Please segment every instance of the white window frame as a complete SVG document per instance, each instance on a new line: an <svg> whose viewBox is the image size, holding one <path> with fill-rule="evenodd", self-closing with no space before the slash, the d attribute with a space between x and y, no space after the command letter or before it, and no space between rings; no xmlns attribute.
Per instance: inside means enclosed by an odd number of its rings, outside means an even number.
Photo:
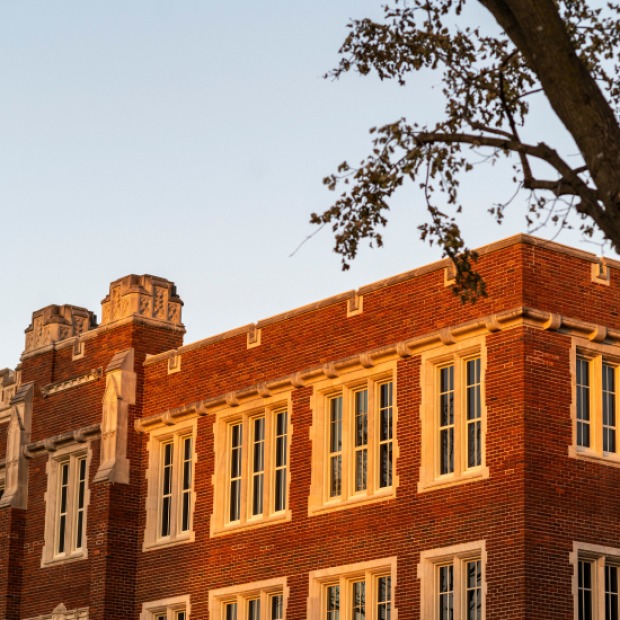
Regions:
<svg viewBox="0 0 620 620"><path fill-rule="evenodd" d="M618 578L620 586L620 549L616 548L580 542L573 542L573 550L569 556L569 561L573 568L572 585L574 620L579 620L579 563L584 561L592 565L592 586L593 598L591 611L593 620L605 620L606 604L605 581L605 572L606 566L612 566L618 568ZM620 592L616 601L620 612Z"/></svg>
<svg viewBox="0 0 620 620"><path fill-rule="evenodd" d="M161 615L166 614L166 620L177 620L179 612L185 612L185 620L190 620L190 612L191 608L190 599L190 595L181 595L162 599L154 601L143 603L140 616L140 620L153 620Z"/></svg>
<svg viewBox="0 0 620 620"><path fill-rule="evenodd" d="M237 620L247 620L249 603L253 600L260 600L260 620L271 620L269 603L274 596L282 596L282 620L286 618L289 590L286 577L281 577L211 590L209 594L209 617L213 620L226 620L226 605L236 603L237 607Z"/></svg>
<svg viewBox="0 0 620 620"><path fill-rule="evenodd" d="M482 540L441 548L433 549L421 552L418 567L418 577L421 583L420 616L422 620L439 620L439 593L438 572L440 567L453 565L453 620L468 620L465 609L466 601L466 566L468 562L479 560L481 567L481 586L480 590L482 611L481 615L482 620L486 619L486 542Z"/></svg>
<svg viewBox="0 0 620 620"><path fill-rule="evenodd" d="M397 583L397 557L392 557L318 570L309 573L309 592L307 617L316 620L325 620L327 616L327 588L338 585L340 589L340 618L352 618L352 600L353 584L363 581L366 585L366 620L377 620L377 607L378 579L382 577L390 577L390 620L398 620L398 610L395 604L395 595Z"/></svg>
<svg viewBox="0 0 620 620"><path fill-rule="evenodd" d="M291 419L291 406L290 393L260 400L253 400L235 408L227 408L217 413L213 428L215 452L214 495L211 536L291 520L291 513L289 499L290 477L290 450L293 427ZM255 478L260 477L262 483L260 495L262 502L262 512L254 514ZM241 428L240 443L235 450L237 459L233 465L233 430L236 426ZM255 434L256 420L263 420L263 440L258 440ZM262 452L262 470L256 469L254 457L259 447ZM236 518L232 518L231 506L233 492L239 507ZM278 420L282 421L281 415L285 415L286 431L283 435L278 430ZM233 488L233 478L236 482Z"/></svg>
<svg viewBox="0 0 620 620"><path fill-rule="evenodd" d="M486 383L487 356L484 335L449 345L427 350L421 354L421 400L420 415L422 430L420 480L418 484L419 492L450 486L456 484L488 478L489 472L486 462L486 432L487 428ZM453 422L452 427L454 451L453 456L453 470L447 473L441 472L441 419L440 382L442 369L453 366ZM480 453L480 463L472 467L468 462L468 425L467 390L467 362L480 359L479 395Z"/></svg>
<svg viewBox="0 0 620 620"><path fill-rule="evenodd" d="M85 444L72 444L49 454L46 470L47 474L47 490L44 497L46 512L44 535L45 535L41 565L43 567L63 562L84 559L88 556L87 528L88 508L90 501L90 476L91 454L90 442ZM85 462L85 476L83 482L83 495L80 502L79 494L80 476L80 462ZM82 526L81 539L81 546L78 548L76 539L80 514ZM65 486L62 480L63 467L68 467L68 475ZM62 550L59 540L62 528L64 532ZM63 493L65 510L61 513L63 502Z"/></svg>
<svg viewBox="0 0 620 620"><path fill-rule="evenodd" d="M371 368L345 373L335 378L315 383L311 403L313 418L311 430L312 452L312 476L309 503L309 514L319 514L327 511L343 509L356 505L379 501L395 496L399 483L397 464L399 453L397 432L398 420L396 368L396 361L376 365ZM356 394L367 391L367 410L366 414L367 440L362 447L365 454L367 476L365 488L356 489L356 460L360 449L356 439ZM383 437L380 429L381 415L381 386L391 384L390 433ZM339 451L335 451L332 441L333 433L332 404L336 399L341 399L341 439ZM382 485L380 468L382 445L389 445L391 474L390 483ZM341 466L340 493L333 494L331 472L332 460L339 455Z"/></svg>
<svg viewBox="0 0 620 620"><path fill-rule="evenodd" d="M150 434L147 447L149 454L147 472L146 527L143 547L143 551L184 543L194 542L195 538L193 523L196 499L195 486L195 466L197 458L196 445L196 419L154 430ZM191 439L190 489L183 489L186 471L184 466L185 460L184 448L186 439ZM166 493L164 493L164 456L168 445L172 446L169 485ZM162 533L162 510L164 510L164 494L168 497L167 509L169 513L169 529L167 534ZM184 515L183 503L185 496L189 502L189 515ZM182 523L185 516L189 517L189 529L184 530Z"/></svg>
<svg viewBox="0 0 620 620"><path fill-rule="evenodd" d="M568 450L571 457L593 459L612 466L620 466L620 348L610 345L603 345L574 337L571 353L571 371L572 393L571 418L572 422L572 443ZM613 408L615 417L615 428L613 432L615 445L615 450L606 450L603 439L604 419L603 366L611 366L614 379L614 394L615 404ZM588 421L589 431L589 445L582 445L584 441L580 437L579 426L583 425L580 403L581 391L578 379L578 367L580 359L586 361L589 373L588 396L589 417Z"/></svg>

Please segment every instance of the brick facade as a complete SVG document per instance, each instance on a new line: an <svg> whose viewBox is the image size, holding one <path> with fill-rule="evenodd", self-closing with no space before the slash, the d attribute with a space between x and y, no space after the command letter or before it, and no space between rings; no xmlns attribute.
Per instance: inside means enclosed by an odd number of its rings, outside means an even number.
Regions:
<svg viewBox="0 0 620 620"><path fill-rule="evenodd" d="M55 305L34 313L21 362L16 371L0 371L0 479L5 493L0 502L0 617L7 620L88 618L92 620L167 618L193 620L222 617L226 601L238 601L240 613L252 597L282 595L286 620L327 618L326 587L340 587L342 619L353 617L348 597L353 583L366 579L366 619L388 617L377 591L380 576L391 576L390 618L434 620L438 615L437 567L481 561L481 617L488 620L577 619L577 562L620 563L613 550L620 549L620 447L595 454L577 441L575 359L600 357L614 372L620 363L620 263L600 261L590 254L524 235L481 248L479 266L490 296L473 305L462 305L447 285L448 263L438 263L195 343L183 345L182 305L171 282L151 276L129 276L112 283L99 326L87 309ZM365 493L331 498L329 399L364 388L374 395L388 379L394 386L392 456L378 450L382 435L378 399L369 405L371 430L367 451L371 468L392 464L392 479ZM286 509L254 518L250 508L256 466L244 455L240 499L246 514L231 523L231 424L243 424L242 455L254 450L250 424L264 415L266 446L276 446L275 414L287 410ZM482 359L481 457L471 465L465 390L457 396L455 457L463 475L440 473L437 369ZM63 463L86 458L85 501L80 505L78 483L70 478L67 487L76 489L67 509L70 547L59 546ZM454 574L455 620L467 620L465 578ZM173 441L171 505L163 501L165 446ZM192 480L183 477L182 440L189 436ZM265 477L266 497L273 507L275 459ZM353 418L344 411L345 447L353 448ZM172 532L162 536L163 506L172 506ZM345 452L341 458L353 486L354 458ZM78 513L85 519L83 543L77 543ZM594 618L605 618L601 602L593 604ZM268 609L262 603L260 619L279 618ZM591 433L602 433L592 413ZM598 386L592 369L591 398Z"/></svg>

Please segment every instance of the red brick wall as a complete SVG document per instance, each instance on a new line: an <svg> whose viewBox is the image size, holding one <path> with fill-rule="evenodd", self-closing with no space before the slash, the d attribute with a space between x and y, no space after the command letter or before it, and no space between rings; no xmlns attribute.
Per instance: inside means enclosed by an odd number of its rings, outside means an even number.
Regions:
<svg viewBox="0 0 620 620"><path fill-rule="evenodd" d="M7 600L7 572L24 580L11 588L20 588L21 609L8 619L48 614L61 600L69 608L90 606L91 620L137 617L143 602L190 593L193 620L208 618L208 594L211 589L277 577L287 577L290 593L287 620L307 618L308 574L314 570L397 555L398 561L396 603L402 620L419 617L420 587L417 571L421 551L485 539L487 556L487 620L573 618L569 553L575 540L620 547L619 469L567 457L571 437L570 335L520 326L486 335L487 369L485 395L487 410L486 462L490 478L418 493L421 459L420 356L399 360L397 378L399 487L393 499L308 517L311 476L311 386L293 390L290 501L292 521L210 538L210 521L213 510L213 414L198 419L194 525L196 542L142 552L145 522L147 436L133 432L134 420L333 361L522 305L617 328L620 278L614 268L610 288L590 282L590 261L531 244L517 244L483 254L479 264L490 296L474 305L464 305L445 287L442 268L364 293L364 313L347 319L345 301L263 325L260 346L248 350L245 333L183 351L181 372L168 375L166 359L142 366L145 356L180 346L181 333L138 323L104 331L86 342L86 357L73 361L68 347L23 360L23 382L36 381L32 441L99 422L105 378L42 399L39 387L106 366L116 352L132 346L136 349L137 401L129 410L130 485L92 484L99 462L99 441L93 441L88 518L88 559L41 569L47 454L31 460L28 513L0 509L0 606ZM22 572L8 569L6 539L21 541L11 552Z"/></svg>

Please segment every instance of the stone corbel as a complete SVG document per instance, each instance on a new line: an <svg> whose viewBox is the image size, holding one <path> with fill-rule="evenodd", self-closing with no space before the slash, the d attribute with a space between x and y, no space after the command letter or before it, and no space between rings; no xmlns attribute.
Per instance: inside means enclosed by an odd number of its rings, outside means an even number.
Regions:
<svg viewBox="0 0 620 620"><path fill-rule="evenodd" d="M106 385L102 403L101 442L101 459L99 468L94 478L94 482L107 481L125 484L129 483L129 461L127 457L128 413L129 405L135 404L136 390L136 374L134 370L134 350L132 348L115 354L105 371Z"/></svg>
<svg viewBox="0 0 620 620"><path fill-rule="evenodd" d="M0 507L10 506L16 508L25 509L27 504L28 464L26 458L23 454L22 448L29 443L31 426L33 387L35 383L28 383L19 387L10 402L12 409L9 422L5 474L5 490L0 502Z"/></svg>

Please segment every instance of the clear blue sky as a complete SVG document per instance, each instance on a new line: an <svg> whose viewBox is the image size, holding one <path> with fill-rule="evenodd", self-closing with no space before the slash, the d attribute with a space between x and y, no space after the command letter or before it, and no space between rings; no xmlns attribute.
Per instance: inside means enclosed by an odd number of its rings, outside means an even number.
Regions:
<svg viewBox="0 0 620 620"><path fill-rule="evenodd" d="M364 250L350 271L342 274L329 230L323 230L291 257L292 252L313 229L308 222L310 212L326 209L335 197L320 182L344 158L357 162L369 149L368 127L403 117L432 120L440 102L437 76L425 76L405 88L352 74L337 82L321 78L336 62L349 18L380 15L379 2L372 0L316 0L311 3L270 0L263 2L208 0L107 0L101 3L78 0L1 0L0 5L0 173L1 242L0 368L17 365L32 312L51 303L86 306L98 314L110 281L130 273L154 273L175 281L184 304L187 343L437 260L441 255L418 241L421 201L413 190L405 191L395 200L383 250ZM470 244L476 247L525 229L522 211L500 228L483 218L491 202L508 199L513 190L504 171L481 166L464 188L470 207L465 225ZM559 241L575 245L578 237L563 234ZM484 24L487 18L481 13L472 17Z"/></svg>

